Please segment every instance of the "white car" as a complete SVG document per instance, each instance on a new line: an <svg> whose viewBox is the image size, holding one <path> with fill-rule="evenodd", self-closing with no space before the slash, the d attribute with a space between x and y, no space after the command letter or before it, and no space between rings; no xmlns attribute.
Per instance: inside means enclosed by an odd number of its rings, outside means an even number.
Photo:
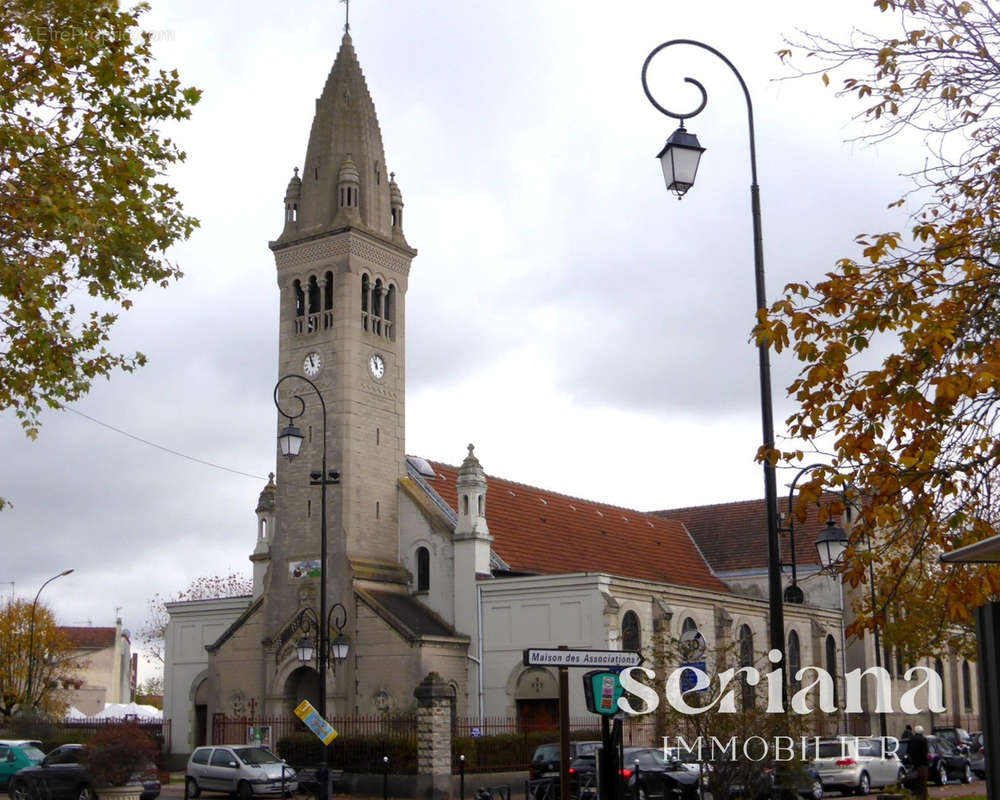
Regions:
<svg viewBox="0 0 1000 800"><path fill-rule="evenodd" d="M185 778L188 798L197 798L202 790L226 792L234 794L241 800L251 800L257 795L283 795L289 797L297 791L298 784L294 770L281 759L263 747L248 745L217 745L197 748L189 758Z"/></svg>
<svg viewBox="0 0 1000 800"><path fill-rule="evenodd" d="M893 740L889 740L889 748L884 747L881 738L864 738L843 735L838 737L819 740L818 748L811 746L806 754L811 760L811 765L818 774L824 789L836 789L861 795L868 794L871 788L889 786L902 782L906 771L899 758L893 751Z"/></svg>

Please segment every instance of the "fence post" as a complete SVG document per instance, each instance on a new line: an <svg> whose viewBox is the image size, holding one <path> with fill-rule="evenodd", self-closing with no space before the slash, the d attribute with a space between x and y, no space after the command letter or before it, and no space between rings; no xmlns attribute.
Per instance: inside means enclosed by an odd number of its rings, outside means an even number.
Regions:
<svg viewBox="0 0 1000 800"><path fill-rule="evenodd" d="M382 757L383 767L383 800L388 800L388 772L389 758L387 755Z"/></svg>
<svg viewBox="0 0 1000 800"><path fill-rule="evenodd" d="M460 775L460 800L464 800L465 796L465 768L466 762L465 755L461 754L459 757Z"/></svg>
<svg viewBox="0 0 1000 800"><path fill-rule="evenodd" d="M451 751L452 728L451 724L452 708L455 701L455 691L437 672L430 672L414 691L418 706L417 717L418 774L417 779L417 800L446 800L452 796L451 781L452 758Z"/></svg>

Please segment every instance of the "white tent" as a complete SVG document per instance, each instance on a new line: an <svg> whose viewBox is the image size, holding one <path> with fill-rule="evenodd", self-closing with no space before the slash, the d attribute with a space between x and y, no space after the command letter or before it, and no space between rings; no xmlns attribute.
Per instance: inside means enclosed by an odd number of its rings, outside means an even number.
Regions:
<svg viewBox="0 0 1000 800"><path fill-rule="evenodd" d="M74 720L85 719L88 717L82 711L71 705L66 712L64 716L64 720Z"/></svg>
<svg viewBox="0 0 1000 800"><path fill-rule="evenodd" d="M106 703L104 710L93 716L94 719L113 719L136 718L142 720L162 720L162 710L150 705L142 705L133 703Z"/></svg>

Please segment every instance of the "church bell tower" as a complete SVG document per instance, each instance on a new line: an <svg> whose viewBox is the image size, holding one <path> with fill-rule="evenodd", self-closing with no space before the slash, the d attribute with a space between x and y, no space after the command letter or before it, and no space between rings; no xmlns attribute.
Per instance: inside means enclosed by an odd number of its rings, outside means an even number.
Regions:
<svg viewBox="0 0 1000 800"><path fill-rule="evenodd" d="M398 583L407 579L398 561L398 480L404 476L405 294L411 261L416 254L403 237L401 193L386 165L377 115L349 35L345 31L337 57L318 100L302 169L296 168L284 195L284 230L270 245L276 262L280 301L278 378L294 373L307 377L320 391L326 406L326 446L329 469L340 471L340 485L327 486L327 579L330 602L348 603L351 586L358 581ZM265 626L269 636L276 636L300 606L316 604L320 550L320 489L311 483L310 473L320 469L324 429L322 409L314 391L302 381L285 380L280 389L281 408L299 410L298 395L305 407L296 423L305 437L299 456L290 462L278 456L275 520ZM288 421L277 414L276 432Z"/></svg>

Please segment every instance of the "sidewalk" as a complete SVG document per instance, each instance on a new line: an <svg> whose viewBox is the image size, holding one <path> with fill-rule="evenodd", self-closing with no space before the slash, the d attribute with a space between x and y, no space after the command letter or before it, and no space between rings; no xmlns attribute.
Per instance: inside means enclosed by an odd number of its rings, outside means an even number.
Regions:
<svg viewBox="0 0 1000 800"><path fill-rule="evenodd" d="M969 784L964 784L953 782L943 787L931 786L928 793L930 798L945 798L961 796L986 796L986 782L978 779ZM168 798L183 798L184 790L183 773L174 773L171 777L171 783L162 786L161 797ZM334 800L382 800L381 796L374 798L353 797L346 795L334 795ZM201 798L208 800L213 800L226 797L223 793L203 792ZM475 791L467 780L466 787L466 800L472 800ZM516 800L521 796L516 792L512 792L512 800ZM869 797L875 798L880 792L873 792ZM841 795L832 792L827 796L832 797ZM299 795L300 798L307 798L307 795ZM390 800L404 800L390 797Z"/></svg>

